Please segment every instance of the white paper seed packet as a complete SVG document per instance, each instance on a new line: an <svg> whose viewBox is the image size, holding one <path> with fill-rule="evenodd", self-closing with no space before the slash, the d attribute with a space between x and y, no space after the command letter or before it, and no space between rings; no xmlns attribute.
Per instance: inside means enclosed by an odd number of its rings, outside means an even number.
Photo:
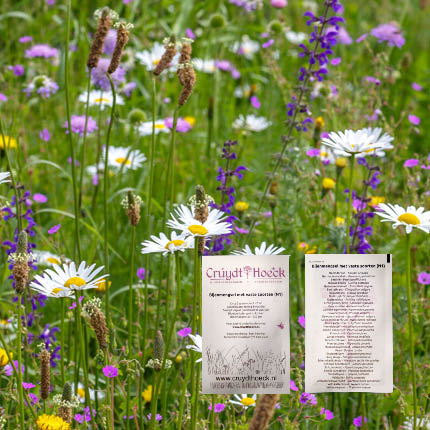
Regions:
<svg viewBox="0 0 430 430"><path fill-rule="evenodd" d="M289 303L289 255L238 256L203 256L202 261L202 390L203 394L237 394L290 393Z"/></svg>
<svg viewBox="0 0 430 430"><path fill-rule="evenodd" d="M359 254L321 255L306 255L305 264L306 285L305 376L305 391L310 393L331 392L358 392L389 393L393 392L393 344L392 321L392 263L390 254L363 255Z"/></svg>

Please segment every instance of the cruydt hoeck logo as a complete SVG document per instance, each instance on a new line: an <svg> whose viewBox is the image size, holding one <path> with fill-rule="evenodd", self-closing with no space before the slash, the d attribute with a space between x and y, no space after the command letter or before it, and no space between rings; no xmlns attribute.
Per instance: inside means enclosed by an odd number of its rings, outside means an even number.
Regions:
<svg viewBox="0 0 430 430"><path fill-rule="evenodd" d="M228 269L220 268L222 269L216 269L212 267L208 267L205 271L206 277L212 280L228 280L245 278L248 279L252 278L257 279L275 279L286 278L285 269L279 266L277 267L265 268L257 266L258 267L252 267L247 265L243 267L238 267L232 270Z"/></svg>

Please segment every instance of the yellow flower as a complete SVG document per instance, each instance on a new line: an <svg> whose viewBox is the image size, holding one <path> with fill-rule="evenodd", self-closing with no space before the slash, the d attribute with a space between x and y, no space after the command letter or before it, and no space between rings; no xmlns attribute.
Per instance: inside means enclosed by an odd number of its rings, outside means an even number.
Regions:
<svg viewBox="0 0 430 430"><path fill-rule="evenodd" d="M242 201L238 201L235 205L234 207L238 212L242 212L246 211L249 207L249 204L246 202Z"/></svg>
<svg viewBox="0 0 430 430"><path fill-rule="evenodd" d="M335 160L335 163L338 168L342 168L346 167L347 161L348 160L344 157L340 157Z"/></svg>
<svg viewBox="0 0 430 430"><path fill-rule="evenodd" d="M318 247L314 246L313 247L306 251L305 253L308 254L315 254L317 250L317 248Z"/></svg>
<svg viewBox="0 0 430 430"><path fill-rule="evenodd" d="M148 385L148 386L142 393L143 398L145 402L150 402L152 398L152 385Z"/></svg>
<svg viewBox="0 0 430 430"><path fill-rule="evenodd" d="M184 117L184 120L192 127L194 127L196 121L195 117L191 116L188 116Z"/></svg>
<svg viewBox="0 0 430 430"><path fill-rule="evenodd" d="M338 226L343 226L345 222L344 218L340 217L336 217L335 220L335 225Z"/></svg>
<svg viewBox="0 0 430 430"><path fill-rule="evenodd" d="M299 252L300 251L305 252L309 249L309 245L305 242L300 242L298 245Z"/></svg>
<svg viewBox="0 0 430 430"><path fill-rule="evenodd" d="M175 358L175 362L178 364L182 362L183 358L182 358L181 354L178 354Z"/></svg>
<svg viewBox="0 0 430 430"><path fill-rule="evenodd" d="M370 205L368 206L376 206L380 204L381 203L385 203L386 199L385 197L381 196L373 196L368 204Z"/></svg>
<svg viewBox="0 0 430 430"><path fill-rule="evenodd" d="M6 351L4 349L0 348L0 367L2 367L8 364L9 362L9 360Z"/></svg>
<svg viewBox="0 0 430 430"><path fill-rule="evenodd" d="M323 126L324 128L324 119L320 116L316 118L315 123L315 127L321 129Z"/></svg>
<svg viewBox="0 0 430 430"><path fill-rule="evenodd" d="M70 430L70 425L65 421L61 418L55 415L50 415L44 414L40 416L39 416L36 423L39 430Z"/></svg>
<svg viewBox="0 0 430 430"><path fill-rule="evenodd" d="M324 189L328 190L330 189L334 189L335 185L335 181L333 179L329 178L323 178L323 182L322 184Z"/></svg>
<svg viewBox="0 0 430 430"><path fill-rule="evenodd" d="M106 280L104 279L95 284L97 285L97 287L96 291L101 292L105 292L106 290ZM109 288L110 287L112 283L110 280L107 284Z"/></svg>
<svg viewBox="0 0 430 430"><path fill-rule="evenodd" d="M6 146L8 149L12 149L17 148L17 143L16 139L12 138L8 136L4 136L4 138L3 140L3 135L0 135L0 149L5 149L5 143L6 141Z"/></svg>

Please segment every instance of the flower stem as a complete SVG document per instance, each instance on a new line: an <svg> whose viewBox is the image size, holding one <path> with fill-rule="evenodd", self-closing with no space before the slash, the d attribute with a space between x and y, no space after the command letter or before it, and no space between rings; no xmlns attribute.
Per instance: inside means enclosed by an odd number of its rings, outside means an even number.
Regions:
<svg viewBox="0 0 430 430"><path fill-rule="evenodd" d="M75 162L76 159L75 154L75 150L72 137L69 89L69 50L70 28L71 0L67 0L66 30L65 57L65 90L66 108L68 131L68 138L71 157L72 179L74 202L75 235L75 241L74 254L76 260L76 256L75 252L77 251L77 256L80 261L81 257L80 241L79 226L79 205L77 187L76 169Z"/></svg>
<svg viewBox="0 0 430 430"><path fill-rule="evenodd" d="M154 164L155 142L155 127L156 105L156 80L154 75L152 78L152 92L151 96L152 100L152 127L151 142L149 158L150 165L149 180L146 209L147 211L145 225L149 234L149 227L152 205L153 184L154 172Z"/></svg>
<svg viewBox="0 0 430 430"><path fill-rule="evenodd" d="M60 348L61 354L60 360L61 378L62 384L60 385L64 386L65 382L64 360L65 351L64 344L64 330L65 306L65 302L64 298L60 298L61 308L61 314L60 335L60 340L61 350Z"/></svg>
<svg viewBox="0 0 430 430"><path fill-rule="evenodd" d="M18 362L17 381L19 397L20 421L20 425L23 430L24 428L24 422L25 418L24 411L23 391L22 378L22 371L21 373L22 362L21 345L22 341L21 337L22 333L22 323L21 316L22 306L21 302L22 298L22 294L18 294L18 319L17 344Z"/></svg>
<svg viewBox="0 0 430 430"><path fill-rule="evenodd" d="M116 103L116 93L114 84L112 79L109 73L106 74L109 80L113 97L112 107L111 112L106 139L105 155L104 160L103 195L104 215L104 257L105 269L108 274L109 272L109 258L108 233L108 213L107 209L108 201L107 194L108 196L108 158L110 139L113 122L114 118ZM109 289L107 285L105 296L105 307L106 319L110 327L110 310Z"/></svg>
<svg viewBox="0 0 430 430"><path fill-rule="evenodd" d="M353 172L354 168L355 154L352 154L350 160L349 184L348 204L347 211L346 235L346 253L349 254L350 250L350 236L349 234L351 217L352 197L352 192Z"/></svg>
<svg viewBox="0 0 430 430"><path fill-rule="evenodd" d="M409 343L411 363L411 373L413 389L413 430L417 429L416 428L417 414L417 397L416 386L415 363L414 333L413 317L412 306L412 297L411 274L411 241L410 234L406 234L406 266L407 288L408 311L409 339Z"/></svg>

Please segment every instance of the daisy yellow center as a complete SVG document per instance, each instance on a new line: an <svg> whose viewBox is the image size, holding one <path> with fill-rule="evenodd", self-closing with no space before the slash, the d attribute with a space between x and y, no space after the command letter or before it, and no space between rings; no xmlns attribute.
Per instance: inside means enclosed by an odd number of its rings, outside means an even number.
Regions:
<svg viewBox="0 0 430 430"><path fill-rule="evenodd" d="M407 224L414 225L418 225L420 224L420 220L416 215L409 213L404 213L398 217L398 221L403 222Z"/></svg>
<svg viewBox="0 0 430 430"><path fill-rule="evenodd" d="M169 249L170 245L172 244L176 247L178 247L184 244L185 242L183 240L177 239L176 240L172 240L170 241L165 245L165 249Z"/></svg>
<svg viewBox="0 0 430 430"><path fill-rule="evenodd" d="M56 288L52 290L52 294L56 294L55 295L61 291L61 289L60 288Z"/></svg>
<svg viewBox="0 0 430 430"><path fill-rule="evenodd" d="M49 257L45 260L48 262L52 264L60 264L60 262L57 258L53 257Z"/></svg>
<svg viewBox="0 0 430 430"><path fill-rule="evenodd" d="M105 98L98 98L93 101L97 103L101 103L105 102L108 103L109 101L109 99Z"/></svg>
<svg viewBox="0 0 430 430"><path fill-rule="evenodd" d="M71 277L65 282L64 286L68 288L69 288L73 285L79 287L80 287L86 284L86 281L83 279L79 277Z"/></svg>
<svg viewBox="0 0 430 430"><path fill-rule="evenodd" d="M371 148L364 151L367 153L369 153L375 151L375 148Z"/></svg>
<svg viewBox="0 0 430 430"><path fill-rule="evenodd" d="M254 404L255 404L255 400L254 399L249 397L246 397L241 399L241 403L245 406L250 406Z"/></svg>
<svg viewBox="0 0 430 430"><path fill-rule="evenodd" d="M131 163L132 162L128 159L123 157L119 157L114 160L120 164L130 165Z"/></svg>
<svg viewBox="0 0 430 430"><path fill-rule="evenodd" d="M55 415L50 415L44 414L40 416L39 416L36 423L39 430L68 430L70 429L70 425L65 421L61 418Z"/></svg>
<svg viewBox="0 0 430 430"><path fill-rule="evenodd" d="M153 65L158 65L158 64L160 61L160 59L157 59L153 61Z"/></svg>
<svg viewBox="0 0 430 430"><path fill-rule="evenodd" d="M191 233L200 235L204 235L208 233L208 231L205 226L199 225L192 225L188 227L188 229Z"/></svg>
<svg viewBox="0 0 430 430"><path fill-rule="evenodd" d="M0 348L0 367L2 367L6 365L9 361L6 351L4 349Z"/></svg>
<svg viewBox="0 0 430 430"><path fill-rule="evenodd" d="M155 128L158 129L164 129L165 127L165 125L163 124L155 124Z"/></svg>
<svg viewBox="0 0 430 430"><path fill-rule="evenodd" d="M85 390L82 388L78 388L77 391L78 396L82 398L85 398Z"/></svg>

